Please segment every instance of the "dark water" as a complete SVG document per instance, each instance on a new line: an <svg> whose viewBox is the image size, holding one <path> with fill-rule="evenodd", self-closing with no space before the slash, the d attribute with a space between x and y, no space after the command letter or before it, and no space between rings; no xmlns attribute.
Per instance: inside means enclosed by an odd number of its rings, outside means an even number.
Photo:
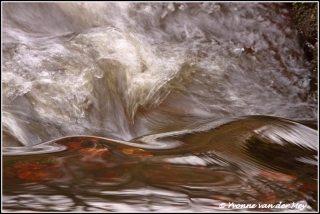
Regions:
<svg viewBox="0 0 320 214"><path fill-rule="evenodd" d="M316 211L318 207L318 107L317 92L311 89L310 82L315 78L298 42L297 33L292 24L289 4L265 3L97 3L2 3L2 38L2 144L3 162L2 169L3 181L2 206L4 211L72 211L163 212L182 211L193 212L236 211Z"/></svg>

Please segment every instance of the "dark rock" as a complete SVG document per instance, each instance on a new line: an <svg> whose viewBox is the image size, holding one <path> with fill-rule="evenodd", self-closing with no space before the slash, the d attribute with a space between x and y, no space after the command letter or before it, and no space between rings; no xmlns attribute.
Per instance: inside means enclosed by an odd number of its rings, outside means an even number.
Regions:
<svg viewBox="0 0 320 214"><path fill-rule="evenodd" d="M317 2L296 2L292 4L292 15L296 29L298 30L300 43L305 52L306 57L308 61L312 62L312 71L317 74L318 54L318 20L317 22L318 16L318 7Z"/></svg>

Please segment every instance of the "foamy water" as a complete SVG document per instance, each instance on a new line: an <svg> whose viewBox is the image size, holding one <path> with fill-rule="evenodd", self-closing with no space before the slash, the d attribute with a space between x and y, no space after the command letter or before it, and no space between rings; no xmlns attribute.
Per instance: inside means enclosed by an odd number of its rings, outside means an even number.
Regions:
<svg viewBox="0 0 320 214"><path fill-rule="evenodd" d="M298 35L292 23L289 4L263 3L178 3L88 2L68 3L59 2L55 3L2 3L2 143L7 170L17 173L5 174L7 180L15 175L20 186L15 189L10 182L6 184L4 207L8 210L57 210L47 204L51 199L64 205L58 209L69 211L96 211L97 207L110 211L206 211L219 210L218 203L226 201L259 203L269 197L266 191L257 189L271 188L272 204L282 200L290 202L304 201L313 208L315 189L313 178L317 161L317 122L318 108L317 91L311 90L310 81L315 78L298 42ZM48 159L55 163L57 173L64 172L58 178L51 174L53 183L42 183L43 178L37 174L36 184L29 184L33 180L23 179L19 173L21 162L35 159L41 163ZM96 157L91 154L78 155L68 152L68 143L85 141L80 137L96 144L98 138L100 147L113 151L111 156ZM118 177L110 183L94 184L102 179L94 171L106 171L104 177ZM277 159L270 161L275 155L292 160L292 166ZM282 176L273 173L294 176L285 182L273 178ZM286 187L270 187L278 182L284 182ZM143 153L142 157L130 158L134 152ZM292 189L290 185L303 186L302 190ZM76 167L76 160L83 161L83 166ZM87 177L78 177L79 172L88 173ZM127 171L128 163L134 164L132 170ZM70 190L67 186L76 186L69 195ZM73 198L72 194L82 195L77 199ZM307 185L312 186L311 191L305 189ZM44 189L48 196L41 195ZM61 142L62 148L54 142ZM176 171L176 177L169 178ZM261 176L268 180L265 184ZM311 171L312 176L306 180ZM117 186L118 181L124 185ZM200 173L199 180L195 176ZM109 157L112 163L108 165Z"/></svg>

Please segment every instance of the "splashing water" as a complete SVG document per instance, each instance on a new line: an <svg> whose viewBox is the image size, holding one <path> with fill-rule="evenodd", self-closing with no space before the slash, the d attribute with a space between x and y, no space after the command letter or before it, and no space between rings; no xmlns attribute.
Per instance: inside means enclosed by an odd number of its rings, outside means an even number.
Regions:
<svg viewBox="0 0 320 214"><path fill-rule="evenodd" d="M51 3L7 3L2 4L3 19L2 42L2 93L3 209L7 211L111 211L124 212L173 211L202 212L233 210L252 211L317 211L317 167L318 163L317 92L311 89L310 82L314 77L298 43L297 34L292 24L289 4L267 3L137 3L129 2L111 3L107 2ZM240 204L271 205L267 208L235 207ZM275 207L278 203L286 204L299 203L302 207Z"/></svg>

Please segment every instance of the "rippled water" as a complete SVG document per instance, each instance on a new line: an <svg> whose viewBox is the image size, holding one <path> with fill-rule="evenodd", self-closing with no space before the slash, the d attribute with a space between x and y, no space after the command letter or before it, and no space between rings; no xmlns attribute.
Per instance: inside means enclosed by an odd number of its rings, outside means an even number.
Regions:
<svg viewBox="0 0 320 214"><path fill-rule="evenodd" d="M315 78L298 42L297 33L292 24L289 4L263 3L134 3L127 2L114 3L65 3L2 3L2 51L3 55L2 72L2 94L3 210L8 211L115 211L119 212L176 211L188 211L203 212L232 210L263 211L316 211L318 201L318 107L317 92L310 87L310 82ZM279 204L299 204L303 207L270 207ZM236 207L242 205L271 205L267 208Z"/></svg>

